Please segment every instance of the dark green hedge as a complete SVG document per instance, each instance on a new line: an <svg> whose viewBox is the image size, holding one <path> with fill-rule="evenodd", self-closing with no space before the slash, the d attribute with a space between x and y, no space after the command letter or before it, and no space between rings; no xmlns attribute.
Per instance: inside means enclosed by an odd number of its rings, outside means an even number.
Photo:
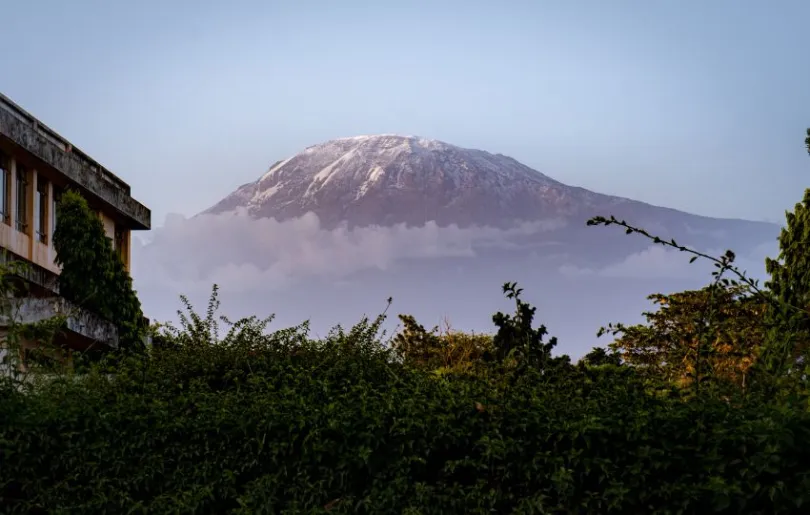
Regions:
<svg viewBox="0 0 810 515"><path fill-rule="evenodd" d="M82 379L59 380L25 395L5 387L0 396L0 490L5 511L20 513L657 513L806 513L810 490L810 418L803 409L759 402L733 403L718 399L683 400L674 395L651 394L625 367L560 364L542 371L527 371L500 386L492 377L439 377L395 363L387 352L346 335L319 343L293 342L287 336L262 346L168 346L119 365L115 378L94 373Z"/></svg>

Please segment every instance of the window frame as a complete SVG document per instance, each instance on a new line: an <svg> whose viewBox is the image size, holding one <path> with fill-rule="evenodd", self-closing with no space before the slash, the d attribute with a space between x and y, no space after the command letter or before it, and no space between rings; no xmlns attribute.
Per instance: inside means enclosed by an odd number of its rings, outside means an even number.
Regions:
<svg viewBox="0 0 810 515"><path fill-rule="evenodd" d="M29 186L28 173L28 169L24 164L17 163L16 169L15 194L16 192L15 226L16 230L21 233L28 234L29 223L28 218L28 190Z"/></svg>
<svg viewBox="0 0 810 515"><path fill-rule="evenodd" d="M51 211L50 215L51 223L51 241L56 230L57 224L57 204L61 199L63 191L54 184L52 187L52 198L50 199L51 205Z"/></svg>
<svg viewBox="0 0 810 515"><path fill-rule="evenodd" d="M48 244L48 203L49 199L48 190L49 181L41 176L37 176L37 187L34 193L35 211L36 221L34 234L37 241L43 244Z"/></svg>
<svg viewBox="0 0 810 515"><path fill-rule="evenodd" d="M116 253L122 262L126 263L126 257L125 255L127 242L126 239L127 233L127 229L122 227L119 228L117 223L114 232L113 246Z"/></svg>
<svg viewBox="0 0 810 515"><path fill-rule="evenodd" d="M10 225L10 196L9 192L11 183L10 179L11 171L11 157L0 149L0 187L2 187L2 191L0 191L0 217L3 223Z"/></svg>

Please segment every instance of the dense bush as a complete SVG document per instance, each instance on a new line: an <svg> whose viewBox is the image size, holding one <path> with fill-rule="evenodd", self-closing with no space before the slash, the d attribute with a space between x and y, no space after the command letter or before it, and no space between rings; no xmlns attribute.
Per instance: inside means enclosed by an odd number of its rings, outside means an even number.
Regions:
<svg viewBox="0 0 810 515"><path fill-rule="evenodd" d="M56 262L63 269L59 277L60 294L67 299L115 323L118 327L120 344L124 349L141 349L144 335L140 302L132 288L132 280L123 263L115 251L111 240L106 236L103 224L98 215L92 211L84 197L76 191L68 190L62 196L57 206L57 216L59 223L54 231L53 242L56 253Z"/></svg>
<svg viewBox="0 0 810 515"><path fill-rule="evenodd" d="M6 386L0 399L3 424L0 433L0 489L8 512L166 513L508 513L586 512L591 513L700 513L709 512L786 513L800 509L810 496L809 451L810 417L801 407L705 397L699 403L683 398L676 389L650 391L649 383L628 366L571 364L564 360L521 369L491 362L480 374L448 374L438 377L429 369L409 365L376 339L379 322L364 321L348 331L338 329L321 342L307 339L305 326L266 334L266 320L248 319L234 324L223 338L217 335L215 296L207 317L189 315L181 331L163 331L161 344L116 364L115 375L101 369L90 374L51 380L26 393Z"/></svg>

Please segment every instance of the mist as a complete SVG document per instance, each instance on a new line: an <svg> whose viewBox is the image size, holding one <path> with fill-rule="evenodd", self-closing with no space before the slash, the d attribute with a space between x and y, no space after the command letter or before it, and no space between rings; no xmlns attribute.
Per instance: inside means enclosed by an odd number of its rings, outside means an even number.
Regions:
<svg viewBox="0 0 810 515"><path fill-rule="evenodd" d="M314 213L286 221L250 218L244 211L200 215L190 218L169 214L163 227L151 231L149 242L133 238L133 279L146 315L153 320L177 323L177 310L183 308L178 295L185 294L199 313L205 311L213 283L220 287L221 313L231 317L276 315L270 329L294 326L308 319L313 337L323 336L338 323L348 328L365 316L373 318L387 310L385 329L390 336L397 330L397 313L413 314L425 327L448 324L458 330L493 333L492 315L497 311L511 312L514 306L501 295L502 283L516 280L524 290L524 298L538 308L537 317L559 341L556 351L578 358L594 346L610 343L608 337L596 338L598 328L610 322L640 323L643 312L655 308L646 297L653 293L668 293L702 287L711 281L712 264L702 259L690 264L691 255L657 245L640 236L627 237L613 228L586 228L559 219L516 224L511 228L439 226L432 222L420 227L404 226L324 229ZM754 278L764 278L764 258L776 254L776 238L759 241L738 237L736 242L715 231L701 237L698 228L687 228L703 252L718 256L730 247L739 253L735 264Z"/></svg>

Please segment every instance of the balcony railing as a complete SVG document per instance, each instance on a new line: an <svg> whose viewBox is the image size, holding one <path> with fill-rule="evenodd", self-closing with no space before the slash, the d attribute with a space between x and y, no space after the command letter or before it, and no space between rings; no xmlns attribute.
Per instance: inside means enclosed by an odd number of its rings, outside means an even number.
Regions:
<svg viewBox="0 0 810 515"><path fill-rule="evenodd" d="M118 347L118 332L116 326L110 322L91 312L75 305L60 297L48 297L44 298L32 297L10 299L11 304L10 314L0 314L0 326L7 326L12 322L27 324L41 322L59 316L66 316L66 332L72 333L92 342L96 342L112 348Z"/></svg>

